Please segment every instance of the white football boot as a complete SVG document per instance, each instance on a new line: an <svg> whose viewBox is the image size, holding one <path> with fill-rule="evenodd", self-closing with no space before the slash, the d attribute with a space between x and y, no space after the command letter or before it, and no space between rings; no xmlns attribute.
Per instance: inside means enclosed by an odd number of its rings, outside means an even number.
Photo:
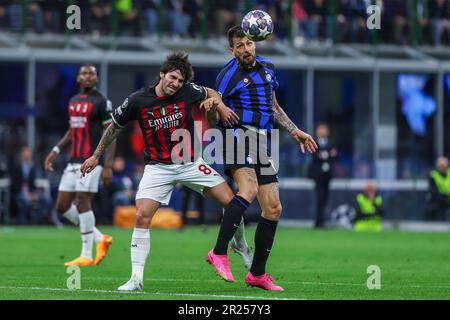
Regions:
<svg viewBox="0 0 450 320"><path fill-rule="evenodd" d="M242 257L245 267L249 270L250 270L252 263L254 254L251 248L247 246L241 247L239 247L237 242L234 237L233 238L230 242L230 246L233 251L234 252L238 254Z"/></svg>
<svg viewBox="0 0 450 320"><path fill-rule="evenodd" d="M139 278L134 275L133 274L128 282L118 288L119 291L142 291L143 289L143 284L142 279L137 279Z"/></svg>

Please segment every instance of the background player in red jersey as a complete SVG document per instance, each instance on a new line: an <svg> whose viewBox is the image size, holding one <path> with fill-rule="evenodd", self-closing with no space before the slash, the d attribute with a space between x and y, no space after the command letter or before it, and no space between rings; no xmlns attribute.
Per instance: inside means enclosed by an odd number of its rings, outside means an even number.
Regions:
<svg viewBox="0 0 450 320"><path fill-rule="evenodd" d="M103 127L107 127L111 122L110 113L112 109L111 102L96 89L98 78L96 68L91 65L82 65L77 76L77 81L80 85L80 92L71 98L68 108L70 128L48 155L45 161L45 169L53 172L53 163L59 154L67 145L71 144L71 154L70 161L65 169L60 183L56 206L58 212L74 224L80 226L82 249L80 257L65 263L66 266L86 266L99 264L105 257L112 242L112 237L101 233L95 226L95 218L91 205L92 195L97 192L100 178L102 176L104 184L110 184L112 180L112 165L115 149L115 144L111 144L106 153L104 168L100 165L88 175L84 177L81 176L80 167L84 160L91 155L101 136ZM96 256L94 261L92 250L94 240L97 244Z"/></svg>
<svg viewBox="0 0 450 320"><path fill-rule="evenodd" d="M153 216L161 204L168 204L174 187L177 183L181 183L189 188L215 200L225 208L224 221L231 215L242 214L247 207L241 204L242 199L234 194L224 179L202 159L201 155L194 152L192 136L196 139L192 114L192 106L214 96L220 102L220 97L216 91L189 82L194 74L187 55L183 53L170 54L160 69L159 80L156 85L146 87L130 95L112 114L113 123L109 125L92 157L86 160L81 167L82 174L89 173L96 169L100 156L108 145L116 139L122 127L134 120L138 121L144 138L146 147L144 154L146 165L136 196L136 205L137 209L135 227L132 237L131 248L132 272L130 280L117 289L123 291L143 290L143 276L145 263L150 251L150 234L149 227ZM228 257L224 255L211 262L216 268L217 273L227 281L233 282L234 278L229 271ZM211 109L210 112L218 112L221 119L229 125L239 120L236 114L222 103L219 102L215 109ZM183 140L173 141L173 133L182 133ZM183 151L182 162L176 161L180 155L177 151L181 145ZM188 135L192 139L185 139Z"/></svg>

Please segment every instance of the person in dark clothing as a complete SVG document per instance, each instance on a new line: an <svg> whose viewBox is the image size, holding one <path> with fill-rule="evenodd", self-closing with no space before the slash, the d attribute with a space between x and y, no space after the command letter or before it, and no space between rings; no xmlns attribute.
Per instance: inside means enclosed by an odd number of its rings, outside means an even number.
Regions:
<svg viewBox="0 0 450 320"><path fill-rule="evenodd" d="M315 181L316 205L316 213L314 225L315 228L323 228L325 223L325 209L327 202L329 190L329 184L332 177L332 164L337 155L337 150L333 147L331 145L329 141L329 129L327 125L321 122L316 129L316 139L318 146L318 151L313 154L312 162L308 171L308 176Z"/></svg>
<svg viewBox="0 0 450 320"><path fill-rule="evenodd" d="M307 36L309 40L314 39L322 38L321 35L325 33L324 31L326 28L326 19L328 12L327 5L325 1L321 0L305 0L303 2L304 8L308 16L307 27Z"/></svg>
<svg viewBox="0 0 450 320"><path fill-rule="evenodd" d="M3 29L7 29L8 25L8 9L9 1L5 0L0 0L0 30Z"/></svg>
<svg viewBox="0 0 450 320"><path fill-rule="evenodd" d="M439 157L436 162L436 169L432 170L430 174L429 181L429 190L427 196L428 206L427 211L428 215L431 220L446 220L446 214L450 207L450 173L449 162L446 157Z"/></svg>
<svg viewBox="0 0 450 320"><path fill-rule="evenodd" d="M382 12L381 23L383 25L382 30L381 28L383 40L387 42L392 42L396 44L403 45L408 44L411 35L409 23L409 18L410 12L408 12L408 6L406 0L383 0L382 4L383 6Z"/></svg>
<svg viewBox="0 0 450 320"><path fill-rule="evenodd" d="M183 9L185 13L189 16L190 23L188 27L188 34L191 38L195 38L198 33L200 33L201 29L201 22L202 14L204 14L201 9L202 4L202 0L185 0L183 3Z"/></svg>
<svg viewBox="0 0 450 320"><path fill-rule="evenodd" d="M158 19L157 10L158 10L156 1L154 0L146 0L140 2L139 13L143 16L146 23L147 32L149 36L155 36L157 32L157 25Z"/></svg>
<svg viewBox="0 0 450 320"><path fill-rule="evenodd" d="M336 29L338 41L342 42L361 43L365 43L369 42L369 33L366 25L367 17L367 6L365 0L340 0L337 4Z"/></svg>
<svg viewBox="0 0 450 320"><path fill-rule="evenodd" d="M64 0L41 0L40 3L44 13L44 27L47 32L58 33L62 33L65 27L66 3Z"/></svg>
<svg viewBox="0 0 450 320"><path fill-rule="evenodd" d="M39 224L43 222L43 219L49 211L51 201L36 185L36 179L39 175L39 169L33 164L32 157L32 149L28 147L23 147L21 150L20 162L13 168L11 177L12 185L12 190L13 196L16 201L18 212L18 220L19 224L28 224L30 219L33 224Z"/></svg>
<svg viewBox="0 0 450 320"><path fill-rule="evenodd" d="M111 187L112 197L112 202L114 209L118 206L134 205L135 189L134 183L132 179L126 171L126 163L124 157L115 157L113 165L113 175Z"/></svg>
<svg viewBox="0 0 450 320"><path fill-rule="evenodd" d="M428 3L429 14L431 22L432 28L433 44L439 47L442 43L442 36L446 30L448 40L450 40L450 1L446 0L430 0Z"/></svg>
<svg viewBox="0 0 450 320"><path fill-rule="evenodd" d="M111 1L103 0L88 0L86 5L86 0L79 0L78 2L83 4L84 6L79 5L81 9L82 17L82 21L84 21L82 29L83 31L88 33L90 32L102 34L107 34L111 31L110 27L112 15L112 6Z"/></svg>
<svg viewBox="0 0 450 320"><path fill-rule="evenodd" d="M234 25L237 24L239 19L238 14L238 1L221 0L211 1L211 2L207 13L211 15L210 20L212 29L216 32L216 35L220 37L226 34L227 30Z"/></svg>

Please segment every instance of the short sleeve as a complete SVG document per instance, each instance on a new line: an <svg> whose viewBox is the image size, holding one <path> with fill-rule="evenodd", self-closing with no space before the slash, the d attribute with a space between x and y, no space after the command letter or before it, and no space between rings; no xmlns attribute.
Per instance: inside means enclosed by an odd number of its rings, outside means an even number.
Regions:
<svg viewBox="0 0 450 320"><path fill-rule="evenodd" d="M111 118L112 108L112 102L108 99L106 98L101 102L100 107L100 119L103 125L105 126L110 124L112 120Z"/></svg>
<svg viewBox="0 0 450 320"><path fill-rule="evenodd" d="M279 86L279 84L276 77L275 67L274 63L270 60L262 57L258 57L258 61L260 61L266 69L266 73L269 73L271 77L271 83L272 87L274 90L278 88Z"/></svg>
<svg viewBox="0 0 450 320"><path fill-rule="evenodd" d="M274 90L278 88L279 86L279 84L277 80L275 72L273 74L273 88Z"/></svg>
<svg viewBox="0 0 450 320"><path fill-rule="evenodd" d="M191 83L187 83L186 86L186 100L188 104L192 104L195 103L200 102L206 99L208 95L207 90L205 87Z"/></svg>
<svg viewBox="0 0 450 320"><path fill-rule="evenodd" d="M134 109L136 108L135 103L135 97L131 94L130 96L126 98L122 104L114 110L114 111L111 115L112 121L121 128L125 126L129 122L135 120L135 114Z"/></svg>
<svg viewBox="0 0 450 320"><path fill-rule="evenodd" d="M273 63L270 63L268 67L272 74L273 88L274 90L278 88L279 86L279 84L276 77L275 67Z"/></svg>

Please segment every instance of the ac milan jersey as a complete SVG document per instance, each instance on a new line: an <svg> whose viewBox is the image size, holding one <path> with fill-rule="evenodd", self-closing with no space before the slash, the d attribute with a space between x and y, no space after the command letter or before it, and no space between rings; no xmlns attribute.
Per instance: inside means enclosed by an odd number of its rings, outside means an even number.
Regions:
<svg viewBox="0 0 450 320"><path fill-rule="evenodd" d="M160 97L156 95L155 86L144 88L130 95L123 103L120 107L116 108L112 116L113 121L120 127L124 127L129 121L138 120L143 135L145 144L144 159L147 164L163 163L166 164L181 163L181 158L193 161L196 156L194 153L194 139L196 139L196 134L194 130L194 121L192 115L192 107L207 98L207 91L204 87L191 83L185 83L180 90L170 97ZM181 138L172 140L172 133ZM172 158L172 151L174 153L176 160L175 163ZM183 154L184 151L189 152L189 155ZM180 143L186 144L181 147L178 144ZM178 129L182 130L175 132Z"/></svg>
<svg viewBox="0 0 450 320"><path fill-rule="evenodd" d="M103 126L111 122L110 114L112 110L112 105L110 101L97 90L95 89L89 93L80 93L74 96L70 99L68 111L69 115L69 120L71 131L71 163L82 163L93 154L102 134Z"/></svg>

